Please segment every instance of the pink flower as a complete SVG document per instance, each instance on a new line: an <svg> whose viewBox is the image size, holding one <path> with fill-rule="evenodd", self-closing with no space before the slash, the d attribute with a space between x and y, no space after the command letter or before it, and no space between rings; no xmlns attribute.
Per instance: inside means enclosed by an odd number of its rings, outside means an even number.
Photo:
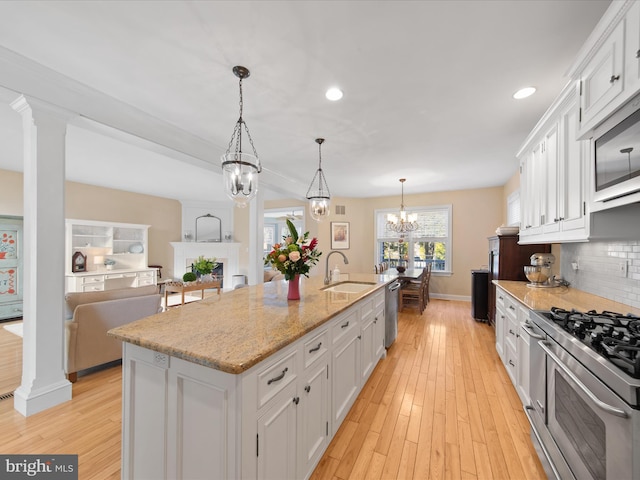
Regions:
<svg viewBox="0 0 640 480"><path fill-rule="evenodd" d="M287 236L285 239L286 244L289 245L293 242L293 240L291 236Z"/></svg>
<svg viewBox="0 0 640 480"><path fill-rule="evenodd" d="M299 260L301 256L299 251L293 251L289 253L289 259L294 262Z"/></svg>
<svg viewBox="0 0 640 480"><path fill-rule="evenodd" d="M286 255L282 254L281 253L278 257L278 261L282 263L286 261L287 257Z"/></svg>

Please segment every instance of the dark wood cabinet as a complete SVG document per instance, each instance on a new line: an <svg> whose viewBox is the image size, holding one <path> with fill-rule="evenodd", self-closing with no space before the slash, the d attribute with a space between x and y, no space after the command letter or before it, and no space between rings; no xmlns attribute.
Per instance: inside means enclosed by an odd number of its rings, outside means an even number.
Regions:
<svg viewBox="0 0 640 480"><path fill-rule="evenodd" d="M551 244L536 244L522 245L518 244L518 235L510 235L508 236L499 236L489 237L489 298L488 304L489 308L489 319L493 324L495 313L495 285L490 281L495 280L504 280L527 281L523 267L530 264L530 257L535 253L551 253Z"/></svg>

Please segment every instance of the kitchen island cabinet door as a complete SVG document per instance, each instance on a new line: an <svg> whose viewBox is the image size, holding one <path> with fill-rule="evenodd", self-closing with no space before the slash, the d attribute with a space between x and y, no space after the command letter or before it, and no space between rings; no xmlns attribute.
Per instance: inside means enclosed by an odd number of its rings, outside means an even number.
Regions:
<svg viewBox="0 0 640 480"><path fill-rule="evenodd" d="M125 342L123 360L123 455L122 476L124 480L167 478L238 478L239 474L235 444L238 427L238 419L236 405L236 376L228 374L130 344Z"/></svg>
<svg viewBox="0 0 640 480"><path fill-rule="evenodd" d="M325 355L325 359L305 373L303 380L304 386L299 393L300 399L298 407L298 434L300 451L298 456L299 462L297 478L305 478L317 464L329 443L329 404L330 400L329 391L329 367L327 362L328 356Z"/></svg>
<svg viewBox="0 0 640 480"><path fill-rule="evenodd" d="M385 341L385 313L384 294L381 294L382 302L376 305L376 310L374 320L375 361L374 368L378 361L386 356Z"/></svg>
<svg viewBox="0 0 640 480"><path fill-rule="evenodd" d="M363 386L370 375L377 362L375 355L376 352L374 303L372 299L362 303L361 312L361 329L360 340L361 362L361 375L360 384Z"/></svg>
<svg viewBox="0 0 640 480"><path fill-rule="evenodd" d="M355 401L360 390L361 369L360 364L360 330L357 317L359 311L355 310L345 318L341 318L334 325L334 330L354 327L349 333L340 336L340 341L333 345L332 356L332 370L333 374L332 383L332 435L336 432L351 407Z"/></svg>
<svg viewBox="0 0 640 480"><path fill-rule="evenodd" d="M295 384L291 384L269 403L269 407L258 419L257 429L258 433L257 442L257 479L291 479L296 478L297 442L297 409L299 398L296 393ZM201 478L218 478L213 476Z"/></svg>

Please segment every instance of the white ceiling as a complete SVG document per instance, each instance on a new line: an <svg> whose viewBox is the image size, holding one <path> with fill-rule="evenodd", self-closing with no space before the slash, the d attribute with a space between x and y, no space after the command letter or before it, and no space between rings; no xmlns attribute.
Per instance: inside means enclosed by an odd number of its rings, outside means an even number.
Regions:
<svg viewBox="0 0 640 480"><path fill-rule="evenodd" d="M318 151L314 138L325 137L322 151L324 171L333 196L366 197L400 194L399 177L406 177L405 193L501 186L517 171L515 152L568 80L564 74L611 1L596 0L438 1L5 1L0 2L0 162L0 168L21 171L21 121L8 104L20 91L82 114L68 129L67 179L183 200L220 200L219 157L226 150L238 113L238 80L231 71L233 65L245 65L252 73L244 83L244 116L265 170L262 179L273 187L274 195L304 196L317 167ZM534 96L517 102L510 95L527 84L539 88ZM345 92L341 102L328 102L324 91L335 84ZM105 128L88 118L115 128Z"/></svg>

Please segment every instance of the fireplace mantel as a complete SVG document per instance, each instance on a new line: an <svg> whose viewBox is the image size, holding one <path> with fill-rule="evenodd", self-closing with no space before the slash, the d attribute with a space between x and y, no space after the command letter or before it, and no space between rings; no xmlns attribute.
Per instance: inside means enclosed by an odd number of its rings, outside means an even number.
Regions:
<svg viewBox="0 0 640 480"><path fill-rule="evenodd" d="M174 250L174 274L175 278L181 278L187 270L187 260L196 258L201 255L210 258L215 257L217 262L224 265L225 290L233 285L232 280L233 276L239 274L239 257L240 243L234 242L169 242Z"/></svg>

